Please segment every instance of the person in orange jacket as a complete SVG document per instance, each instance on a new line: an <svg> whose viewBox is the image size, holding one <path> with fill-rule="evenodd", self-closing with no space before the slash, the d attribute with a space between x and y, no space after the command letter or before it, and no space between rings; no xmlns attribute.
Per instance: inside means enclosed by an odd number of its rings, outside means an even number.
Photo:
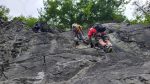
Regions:
<svg viewBox="0 0 150 84"><path fill-rule="evenodd" d="M76 23L72 24L72 29L74 40L75 42L76 40L76 44L74 45L79 45L79 41L82 41L84 44L85 40L85 39L83 31L83 27L80 25Z"/></svg>

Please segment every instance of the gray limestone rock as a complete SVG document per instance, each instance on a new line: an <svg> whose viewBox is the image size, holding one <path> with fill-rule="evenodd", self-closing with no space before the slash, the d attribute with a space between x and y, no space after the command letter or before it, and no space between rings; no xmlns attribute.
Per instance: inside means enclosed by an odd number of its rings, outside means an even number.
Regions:
<svg viewBox="0 0 150 84"><path fill-rule="evenodd" d="M73 47L73 42L71 32L54 33L46 32L42 32L34 33L31 29L27 30L22 22L12 21L10 22L6 22L0 25L0 72L1 70L0 77L0 84L150 84L150 67L149 69L150 61L150 28L140 25L125 25L117 23L107 23L102 25L107 26L107 31L109 34L110 39L113 44L113 53L106 53L102 50L97 50L86 46L81 44L81 46L76 48Z"/></svg>

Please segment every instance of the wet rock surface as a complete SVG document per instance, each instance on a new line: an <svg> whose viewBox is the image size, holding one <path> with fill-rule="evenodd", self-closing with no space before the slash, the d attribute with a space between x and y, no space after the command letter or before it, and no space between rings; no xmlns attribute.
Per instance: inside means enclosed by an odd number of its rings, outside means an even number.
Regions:
<svg viewBox="0 0 150 84"><path fill-rule="evenodd" d="M84 48L74 48L72 44L73 44L72 38L71 36L71 32L53 33L43 32L35 33L30 30L26 29L23 23L15 21L17 22L7 22L3 23L0 27L0 72L1 70L0 79L0 84L150 84L150 38L149 40L150 34L150 28L140 25L127 25L116 23L112 23L102 24L108 28L109 36L113 45L113 53L105 53L101 50L98 50L86 47Z"/></svg>

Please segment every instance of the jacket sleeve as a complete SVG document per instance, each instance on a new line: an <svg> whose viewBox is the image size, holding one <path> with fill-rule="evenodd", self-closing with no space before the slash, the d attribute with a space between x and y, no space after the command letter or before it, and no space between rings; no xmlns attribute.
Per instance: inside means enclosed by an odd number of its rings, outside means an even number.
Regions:
<svg viewBox="0 0 150 84"><path fill-rule="evenodd" d="M89 28L88 35L88 39L91 39L92 35L92 33L90 29Z"/></svg>
<svg viewBox="0 0 150 84"><path fill-rule="evenodd" d="M97 31L93 28L90 28L88 32L88 39L92 39L91 38L96 32Z"/></svg>

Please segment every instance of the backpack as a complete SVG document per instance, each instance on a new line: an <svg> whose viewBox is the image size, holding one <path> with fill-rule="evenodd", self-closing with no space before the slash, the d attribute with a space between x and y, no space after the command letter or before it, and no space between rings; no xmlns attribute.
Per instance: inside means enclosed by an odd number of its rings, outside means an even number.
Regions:
<svg viewBox="0 0 150 84"><path fill-rule="evenodd" d="M101 24L97 23L92 26L96 29L97 32L104 32L106 29L106 27L103 27Z"/></svg>

